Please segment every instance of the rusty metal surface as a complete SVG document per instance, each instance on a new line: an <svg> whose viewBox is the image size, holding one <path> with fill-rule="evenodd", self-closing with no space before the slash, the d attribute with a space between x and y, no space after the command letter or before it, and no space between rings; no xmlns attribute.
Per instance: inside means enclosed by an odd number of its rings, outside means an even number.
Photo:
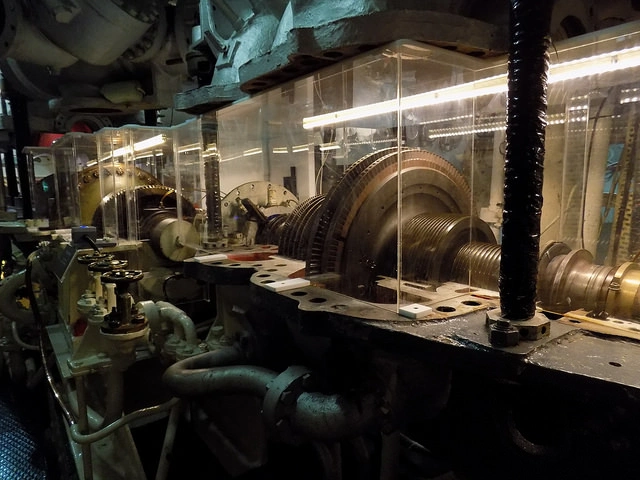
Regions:
<svg viewBox="0 0 640 480"><path fill-rule="evenodd" d="M640 390L640 378L637 373L640 368L640 344L633 341L612 336L606 337L593 334L583 330L575 330L573 334L565 336L544 346L530 355L525 360L526 364L557 372L632 388Z"/></svg>
<svg viewBox="0 0 640 480"><path fill-rule="evenodd" d="M426 10L430 5L425 4L424 10L398 9L391 8L386 11L370 12L345 18L331 18L334 8L325 8L325 17L312 20L318 23L312 27L294 14L292 29L287 33L286 41L272 49L265 55L252 59L240 68L241 87L244 92L253 93L343 59L368 50L373 47L397 40L407 38L447 48L476 56L490 56L506 51L506 31L504 27L451 13Z"/></svg>
<svg viewBox="0 0 640 480"><path fill-rule="evenodd" d="M337 3L318 1L305 3L291 2L291 9L282 13L279 7L256 14L251 18L265 21L268 28L254 28L250 22L226 41L227 51L217 58L212 84L175 94L174 100L176 109L195 114L205 112L238 99L247 94L253 94L393 41L408 38L478 57L490 56L503 53L507 50L506 25L497 25L443 10L450 7L439 6L443 11L436 11L433 3L413 8L390 6L384 9L372 2L341 2ZM278 17L279 21L276 32L269 21ZM274 30L272 34L265 34L266 30Z"/></svg>
<svg viewBox="0 0 640 480"><path fill-rule="evenodd" d="M550 336L534 341L521 341L516 347L496 348L490 345L486 323L486 310L481 309L445 319L412 320L397 315L393 306L367 303L325 289L312 286L279 293L270 292L259 285L265 278L254 275L252 279L255 303L287 318L294 319L306 333L346 339L356 342L365 342L372 347L421 356L453 367L517 380L527 378L543 382L561 382L564 386L625 388L640 392L640 378L636 373L640 367L640 344L613 336L599 336L552 320Z"/></svg>

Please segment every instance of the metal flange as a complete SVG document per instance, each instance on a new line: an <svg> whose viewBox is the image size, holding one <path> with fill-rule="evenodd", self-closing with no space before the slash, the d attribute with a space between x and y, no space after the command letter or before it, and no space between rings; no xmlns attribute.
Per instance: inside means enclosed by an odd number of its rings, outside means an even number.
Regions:
<svg viewBox="0 0 640 480"><path fill-rule="evenodd" d="M304 387L307 386L311 378L311 371L302 366L290 366L267 385L267 391L263 403L263 417L268 428L280 439L288 443L296 444L301 442L302 438L295 434L289 422L289 417L295 410L298 397L305 391Z"/></svg>

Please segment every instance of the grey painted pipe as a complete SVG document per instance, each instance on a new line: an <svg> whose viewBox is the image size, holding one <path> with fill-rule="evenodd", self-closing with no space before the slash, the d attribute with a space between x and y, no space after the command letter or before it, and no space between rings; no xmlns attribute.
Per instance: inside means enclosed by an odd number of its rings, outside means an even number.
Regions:
<svg viewBox="0 0 640 480"><path fill-rule="evenodd" d="M218 350L187 358L172 365L164 372L163 381L174 395L185 397L213 394L243 393L260 397L264 397L267 391L266 386L278 376L276 372L261 367L236 364L244 360L243 354L233 347L225 347ZM315 440L329 440L357 436L373 423L378 414L376 396L366 395L360 398L348 399L342 395L302 392L298 398L296 404L288 418L291 427L299 434Z"/></svg>
<svg viewBox="0 0 640 480"><path fill-rule="evenodd" d="M198 355L176 362L167 369L163 375L163 381L174 394L180 396L194 396L207 394L242 393L263 397L266 392L266 385L276 377L278 373L265 368L247 365L237 365L245 360L243 356L235 347L224 347L217 350Z"/></svg>
<svg viewBox="0 0 640 480"><path fill-rule="evenodd" d="M305 436L317 440L334 440L361 435L363 431L372 425L379 415L378 403L374 395L369 394L360 398L348 399L342 395L334 394L309 393L305 392L298 397L296 405L290 419L292 429Z"/></svg>

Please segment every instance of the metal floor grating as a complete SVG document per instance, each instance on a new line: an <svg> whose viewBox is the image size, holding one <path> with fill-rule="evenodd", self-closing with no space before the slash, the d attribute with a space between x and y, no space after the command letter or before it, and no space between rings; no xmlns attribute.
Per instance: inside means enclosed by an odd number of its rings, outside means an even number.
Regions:
<svg viewBox="0 0 640 480"><path fill-rule="evenodd" d="M28 430L20 417L10 402L5 399L3 394L0 398L0 480L43 480L47 479L45 455L42 448L34 437Z"/></svg>

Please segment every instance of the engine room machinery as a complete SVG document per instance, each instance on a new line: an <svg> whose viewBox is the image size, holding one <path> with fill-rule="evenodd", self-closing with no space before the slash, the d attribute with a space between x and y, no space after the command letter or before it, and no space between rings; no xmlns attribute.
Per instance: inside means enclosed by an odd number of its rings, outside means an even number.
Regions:
<svg viewBox="0 0 640 480"><path fill-rule="evenodd" d="M640 25L633 23L548 45L549 13L542 2L514 12L513 49L508 57L481 58L414 41L397 41L303 75L174 127L108 127L91 134L68 135L54 143L56 202L70 204L55 230L28 258L25 270L2 281L0 288L2 355L15 383L37 383L39 367L45 378L61 473L83 479L181 478L187 472L203 472L204 478L414 479L553 478L635 478L638 474L640 284L637 149ZM203 35L225 55L221 39Z"/></svg>

